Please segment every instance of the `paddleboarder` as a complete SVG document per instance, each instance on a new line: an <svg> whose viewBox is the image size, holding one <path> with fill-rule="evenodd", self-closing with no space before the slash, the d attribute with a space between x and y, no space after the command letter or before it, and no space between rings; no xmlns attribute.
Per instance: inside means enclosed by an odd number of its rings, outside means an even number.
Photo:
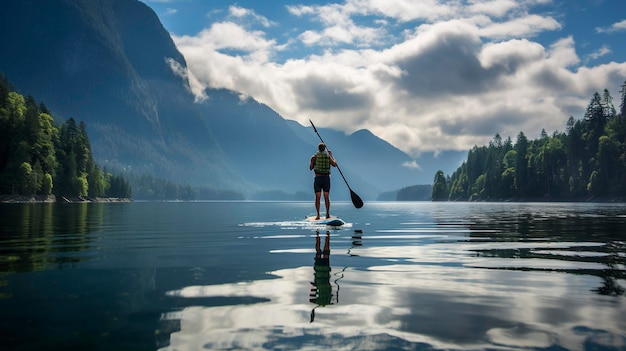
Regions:
<svg viewBox="0 0 626 351"><path fill-rule="evenodd" d="M325 144L323 142L318 145L318 152L311 157L309 168L315 172L314 184L315 198L315 205L317 213L316 219L320 219L320 205L322 193L323 192L326 210L326 218L330 218L330 199L329 195L330 189L330 173L331 167L337 167L337 164L332 155L332 151L327 149Z"/></svg>

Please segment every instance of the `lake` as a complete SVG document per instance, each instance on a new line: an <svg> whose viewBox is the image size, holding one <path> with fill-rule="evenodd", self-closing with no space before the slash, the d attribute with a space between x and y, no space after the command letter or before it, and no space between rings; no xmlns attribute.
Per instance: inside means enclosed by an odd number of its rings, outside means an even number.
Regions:
<svg viewBox="0 0 626 351"><path fill-rule="evenodd" d="M357 210L348 202L333 203L333 212L348 222L344 227L328 230L303 221L315 211L311 202L138 202L128 203L36 204L0 204L0 350L453 350L626 350L626 205L581 203L483 203L371 202Z"/></svg>

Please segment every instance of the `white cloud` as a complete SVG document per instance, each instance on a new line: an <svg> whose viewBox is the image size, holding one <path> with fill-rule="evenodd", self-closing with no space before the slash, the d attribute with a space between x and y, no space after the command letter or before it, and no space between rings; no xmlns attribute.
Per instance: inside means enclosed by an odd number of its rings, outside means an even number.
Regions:
<svg viewBox="0 0 626 351"><path fill-rule="evenodd" d="M599 58L609 54L613 52L612 51L607 45L604 45L596 51L591 53L587 55L587 59L590 60L595 60Z"/></svg>
<svg viewBox="0 0 626 351"><path fill-rule="evenodd" d="M300 5L287 5L286 7L289 13L293 14L292 15L300 17L301 16L314 14L315 13L315 9L314 8L310 6Z"/></svg>
<svg viewBox="0 0 626 351"><path fill-rule="evenodd" d="M165 16L171 16L177 13L178 11L177 9L171 8L167 8L164 14L162 15Z"/></svg>
<svg viewBox="0 0 626 351"><path fill-rule="evenodd" d="M452 1L425 0L417 2L412 0L348 0L347 4L356 9L365 10L395 19L401 22L405 22L417 20L424 20L433 21L445 18L452 18L458 11L458 1Z"/></svg>
<svg viewBox="0 0 626 351"><path fill-rule="evenodd" d="M523 17L517 18L503 22L495 23L486 26L480 30L482 36L495 39L500 39L514 37L533 37L545 31L550 31L559 29L562 27L554 18L535 15L529 15Z"/></svg>
<svg viewBox="0 0 626 351"><path fill-rule="evenodd" d="M623 31L626 31L626 19L615 23L610 26L606 27L598 27L596 28L596 32L601 33L611 33Z"/></svg>
<svg viewBox="0 0 626 351"><path fill-rule="evenodd" d="M196 36L191 36L173 37L178 45L186 50L191 50L190 55L202 55L206 52L225 50L236 50L242 53L239 56L245 57L246 61L259 61L264 62L268 60L272 53L276 44L275 40L265 40L265 32L257 31L248 31L241 26L232 22L215 23L209 28L202 31ZM186 55L188 53L182 52Z"/></svg>
<svg viewBox="0 0 626 351"><path fill-rule="evenodd" d="M414 160L410 161L410 162L408 161L403 163L402 166L411 169L421 169L421 166Z"/></svg>
<svg viewBox="0 0 626 351"><path fill-rule="evenodd" d="M197 78L177 61L171 58L166 58L166 62L170 67L175 74L183 79L188 82L190 91L194 94L196 98L196 102L201 102L209 99L205 91L205 86L199 82Z"/></svg>
<svg viewBox="0 0 626 351"><path fill-rule="evenodd" d="M255 21L259 23L264 27L269 27L277 24L269 20L265 17L257 14L253 10L244 8L237 6L233 5L229 7L229 16L240 19L252 18Z"/></svg>
<svg viewBox="0 0 626 351"><path fill-rule="evenodd" d="M616 90L626 78L626 62L587 67L577 54L575 37L565 35L548 45L532 40L540 33L563 29L553 17L529 12L534 4L546 1L473 0L463 7L460 2L426 0L417 4L408 0L348 0L344 3L321 6L288 6L287 11L299 18L300 31L285 44L268 37L265 32L249 30L233 22L217 22L194 36L173 37L199 86L230 89L252 97L274 109L284 117L307 124L309 118L316 119L321 127L333 127L350 133L364 127L413 156L426 151L463 150L488 142L496 133L514 138L521 130L530 138L538 137L542 128L549 132L563 129L568 116L580 117L593 92L607 88ZM278 50L289 50L291 46L305 45L319 51L306 57L275 62L273 58ZM249 10L232 6L229 16L249 16ZM402 32L393 35L394 26L404 25ZM311 17L317 21L310 27L303 17ZM594 53L599 57L608 53L606 47ZM357 20L366 15L370 22Z"/></svg>
<svg viewBox="0 0 626 351"><path fill-rule="evenodd" d="M470 1L470 5L468 7L468 11L480 14L491 15L497 17L501 17L507 14L512 10L517 8L519 4L512 0L491 0L487 1Z"/></svg>

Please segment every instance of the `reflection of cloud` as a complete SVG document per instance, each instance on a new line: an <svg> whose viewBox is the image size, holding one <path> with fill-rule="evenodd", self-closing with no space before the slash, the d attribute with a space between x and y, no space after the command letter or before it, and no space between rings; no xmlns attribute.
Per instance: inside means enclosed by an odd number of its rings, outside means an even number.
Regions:
<svg viewBox="0 0 626 351"><path fill-rule="evenodd" d="M317 305L308 302L308 294L313 273L312 267L302 267L271 272L275 279L206 286L191 286L168 292L169 296L185 298L193 302L195 298L209 298L213 301L225 301L216 305L191 307L164 315L163 319L180 319L181 330L172 334L169 347L163 350L229 349L289 349L316 350L323 346L330 349L385 349L421 345L428 348L449 349L508 347L563 347L567 349L583 349L587 343L599 344L594 338L618 338L624 325L614 324L626 311L626 307L610 306L595 302L593 294L579 296L580 286L594 285L590 276L557 275L547 272L529 272L463 268L475 258L450 251L450 246L445 244L422 246L371 247L358 249L360 257L396 260L392 264L370 267L366 270L344 270L340 284L338 304L317 308L315 323L309 323L310 310ZM581 326L594 327L585 334L579 332ZM331 275L333 285L337 276ZM238 297L239 304L231 304Z"/></svg>
<svg viewBox="0 0 626 351"><path fill-rule="evenodd" d="M340 297L341 304L316 309L318 316L313 324L309 323L310 310L316 305L308 303L309 282L313 273L311 267L302 267L296 269L284 270L273 272L279 279L208 286L193 286L170 292L167 295L188 298L211 297L223 298L230 297L267 297L271 301L248 305L201 307L190 307L178 312L168 313L164 319L181 319L181 331L170 336L171 349L182 350L193 350L202 348L215 349L229 349L233 348L256 349L273 348L264 346L278 341L293 343L304 335L340 335L344 337L360 337L365 329L376 334L382 330L401 339L406 338L397 332L398 322L393 316L407 314L409 310L402 308L394 308L392 299L384 299L386 307L369 303L369 297L357 297L356 301L349 297L350 289ZM334 322L340 320L342 327L338 329ZM408 340L424 338L414 336ZM357 276L365 273L352 272ZM309 349L317 349L313 344ZM373 297L380 301L381 297ZM387 322L380 320L382 316Z"/></svg>
<svg viewBox="0 0 626 351"><path fill-rule="evenodd" d="M496 328L489 330L487 334L491 342L497 345L506 346L517 348L519 347L528 348L548 348L555 343L555 336L544 331L534 330L523 327L514 327L510 328Z"/></svg>

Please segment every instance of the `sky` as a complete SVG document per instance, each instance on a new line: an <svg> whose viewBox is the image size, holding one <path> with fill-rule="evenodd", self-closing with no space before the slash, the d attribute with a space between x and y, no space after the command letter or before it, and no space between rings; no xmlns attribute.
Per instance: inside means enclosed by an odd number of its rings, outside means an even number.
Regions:
<svg viewBox="0 0 626 351"><path fill-rule="evenodd" d="M497 134L514 142L521 131L530 139L538 138L543 128L548 134L564 130L568 117L582 119L593 94L608 89L618 110L626 74L626 2L622 0L376 0L302 1L142 0L154 10L186 60L188 78L199 103L206 100L205 88L226 88L266 104L285 118L309 125L309 118L319 127L333 128L349 134L365 128L413 157L419 157L422 153L469 149L475 145L486 145Z"/></svg>

